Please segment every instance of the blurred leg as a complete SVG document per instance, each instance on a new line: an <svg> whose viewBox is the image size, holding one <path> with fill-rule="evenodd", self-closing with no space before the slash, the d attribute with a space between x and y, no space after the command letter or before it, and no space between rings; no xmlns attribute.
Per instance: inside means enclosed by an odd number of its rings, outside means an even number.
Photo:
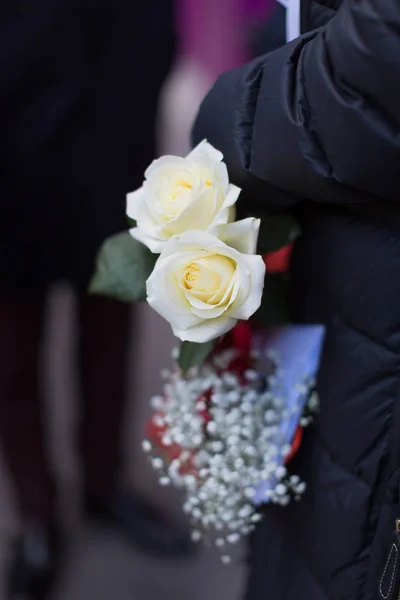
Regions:
<svg viewBox="0 0 400 600"><path fill-rule="evenodd" d="M121 431L125 405L125 398L131 307L108 299L97 297L81 297L79 301L81 334L81 362L80 369L84 400L84 415L82 438L86 499L86 508L91 516L103 518L123 532L126 537L146 551L174 557L187 552L190 543L187 531L135 493L120 486L118 480L120 461Z"/></svg>
<svg viewBox="0 0 400 600"><path fill-rule="evenodd" d="M15 486L17 499L21 515L24 521L48 521L53 515L53 486L51 482L45 448L39 376L39 358L45 308L45 293L38 292L29 294L3 294L0 298L0 436L6 462Z"/></svg>
<svg viewBox="0 0 400 600"><path fill-rule="evenodd" d="M83 395L82 452L86 492L93 498L103 499L116 487L121 459L121 428L123 421L123 412L125 407L127 360L130 324L131 306L106 298L82 295L79 299L80 351L80 376Z"/></svg>

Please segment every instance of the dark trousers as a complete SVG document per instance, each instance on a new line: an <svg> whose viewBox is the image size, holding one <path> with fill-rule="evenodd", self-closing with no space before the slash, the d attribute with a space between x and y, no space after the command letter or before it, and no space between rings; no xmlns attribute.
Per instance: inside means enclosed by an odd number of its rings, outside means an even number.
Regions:
<svg viewBox="0 0 400 600"><path fill-rule="evenodd" d="M15 486L21 516L25 520L50 519L53 513L54 503L54 487L45 446L42 396L39 363L46 304L46 292L32 294L0 296L0 438L6 462ZM118 473L120 460L120 437L124 406L127 350L129 333L131 307L105 298L82 295L78 295L77 307L79 330L79 345L77 349L77 362L83 402L80 441L85 490L99 500L113 488Z"/></svg>

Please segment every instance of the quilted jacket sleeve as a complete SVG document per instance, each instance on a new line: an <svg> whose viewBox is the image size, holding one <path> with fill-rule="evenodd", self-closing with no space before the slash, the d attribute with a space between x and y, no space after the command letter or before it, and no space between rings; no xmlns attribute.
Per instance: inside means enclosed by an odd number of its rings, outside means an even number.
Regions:
<svg viewBox="0 0 400 600"><path fill-rule="evenodd" d="M290 194L286 199L289 203L302 198L334 203L375 202L380 198L396 201L400 200L400 1L393 0L344 0L342 7L328 24L245 66L222 75L203 103L194 130L194 142L206 138L224 153L232 179L246 190L252 186L271 191L272 186Z"/></svg>

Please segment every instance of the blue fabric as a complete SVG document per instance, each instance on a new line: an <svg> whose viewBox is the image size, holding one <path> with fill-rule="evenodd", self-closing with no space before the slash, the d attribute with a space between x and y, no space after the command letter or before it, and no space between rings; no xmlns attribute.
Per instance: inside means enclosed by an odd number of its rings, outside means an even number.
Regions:
<svg viewBox="0 0 400 600"><path fill-rule="evenodd" d="M292 325L294 326L279 327L269 331L266 342L262 333L255 336L255 348L262 353L272 353L278 358L280 375L274 378L269 388L272 394L280 397L284 400L287 416L280 423L276 440L278 448L276 459L277 465L283 465L284 457L279 450L286 445L291 445L308 397L303 384L315 380L319 366L325 327L316 325L309 326L303 325ZM266 501L266 491L271 489L278 483L275 477L260 485L256 492L255 503L260 504Z"/></svg>

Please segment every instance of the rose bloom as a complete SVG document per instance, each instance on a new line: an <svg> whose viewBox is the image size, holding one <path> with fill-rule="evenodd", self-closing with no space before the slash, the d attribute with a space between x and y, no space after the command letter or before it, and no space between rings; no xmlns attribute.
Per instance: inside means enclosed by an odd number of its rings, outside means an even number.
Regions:
<svg viewBox="0 0 400 600"><path fill-rule="evenodd" d="M218 337L232 329L239 319L248 319L260 306L264 284L265 266L261 256L255 255L259 226L259 220L251 218L216 227L210 232L192 230L170 239L156 263L154 270L147 282L147 299L150 306L166 319L171 325L174 333L180 340L201 343Z"/></svg>
<svg viewBox="0 0 400 600"><path fill-rule="evenodd" d="M241 190L229 182L226 165L222 161L223 155L204 140L185 158L166 156L154 161L146 171L143 187L127 195L127 215L136 222L137 226L130 230L131 235L146 246L154 253L160 253L169 239L174 235L182 233L190 229L206 230L211 226L227 223L234 219L234 206Z"/></svg>

